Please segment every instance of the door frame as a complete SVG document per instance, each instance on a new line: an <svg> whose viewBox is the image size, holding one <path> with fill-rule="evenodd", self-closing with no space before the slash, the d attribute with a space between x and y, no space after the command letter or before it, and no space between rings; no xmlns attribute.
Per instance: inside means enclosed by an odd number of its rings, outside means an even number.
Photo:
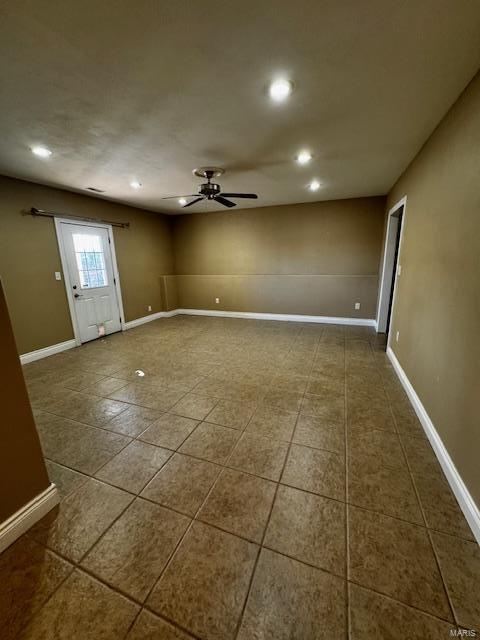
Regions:
<svg viewBox="0 0 480 640"><path fill-rule="evenodd" d="M115 282L115 287L119 309L120 317L121 331L125 331L125 319L119 273L118 270L112 224L109 224L63 218L55 216L54 221L63 275L64 284L66 291L69 309L74 335L76 346L80 346L82 344L80 336L80 332L77 321L75 310L73 294L67 278L69 279L69 274L66 254L61 226L62 223L91 227L103 228L107 230L109 241L109 245L113 271Z"/></svg>
<svg viewBox="0 0 480 640"><path fill-rule="evenodd" d="M391 326L394 313L397 284L397 279L401 272L401 252L406 221L407 197L406 195L389 209L385 239L383 258L381 282L380 286L377 310L376 327L377 332L382 333L386 330L390 297L393 285L393 290L390 325ZM395 253L398 225L393 221L398 220L398 216L394 215L403 207L396 268L394 274L394 265ZM387 347L390 347L392 332L389 331Z"/></svg>

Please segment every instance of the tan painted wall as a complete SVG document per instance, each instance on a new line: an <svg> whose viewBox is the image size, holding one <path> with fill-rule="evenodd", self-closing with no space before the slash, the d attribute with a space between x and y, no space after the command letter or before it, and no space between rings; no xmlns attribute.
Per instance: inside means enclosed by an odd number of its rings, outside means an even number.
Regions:
<svg viewBox="0 0 480 640"><path fill-rule="evenodd" d="M0 379L1 432L0 461L0 523L4 521L19 509L48 487L50 483L45 467L39 440L32 414L14 339L1 281L0 282L0 350L1 356Z"/></svg>
<svg viewBox="0 0 480 640"><path fill-rule="evenodd" d="M18 180L0 177L0 274L3 280L19 352L24 353L73 338L64 282L54 280L54 272L62 270L53 220L20 215L22 211L33 207L83 216L130 222L130 229L114 228L114 236L126 321L148 315L148 305L152 306L152 313L168 308L162 275L172 274L173 263L171 241L170 223L166 216L137 209L94 198Z"/></svg>
<svg viewBox="0 0 480 640"><path fill-rule="evenodd" d="M463 479L476 502L480 506L480 343L478 336L480 325L480 74L465 91L389 194L388 208L407 194L407 203L403 242L400 258L402 273L398 283L392 328L393 333L400 331L399 343L392 343L395 354L419 396Z"/></svg>
<svg viewBox="0 0 480 640"><path fill-rule="evenodd" d="M175 217L173 225L174 252L180 308L194 308L371 318L375 316L380 255L384 220L385 198L377 197L210 213L202 213ZM355 311L354 305L359 300L362 309ZM214 297L220 297L220 304L215 304Z"/></svg>

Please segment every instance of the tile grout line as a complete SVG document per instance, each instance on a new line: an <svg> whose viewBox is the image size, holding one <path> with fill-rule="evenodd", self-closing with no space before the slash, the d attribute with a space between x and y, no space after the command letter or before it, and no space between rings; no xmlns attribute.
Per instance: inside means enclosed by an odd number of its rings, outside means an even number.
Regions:
<svg viewBox="0 0 480 640"><path fill-rule="evenodd" d="M427 528L426 530L436 563L438 569L442 584L445 595L449 606L450 611L452 615L452 620L455 624L460 625L461 623L457 616L450 594L441 566L438 554L434 544L431 531ZM422 508L422 514L423 512L423 506Z"/></svg>
<svg viewBox="0 0 480 640"><path fill-rule="evenodd" d="M46 599L31 616L21 626L15 635L13 640L17 639L21 640L21 634L26 630L28 626L53 597L62 586L70 577L77 568L73 565L71 569L68 573L53 590L52 592ZM61 555L54 552L46 547L45 548L49 551L63 560L66 560ZM40 543L36 543L45 546Z"/></svg>
<svg viewBox="0 0 480 640"><path fill-rule="evenodd" d="M368 586L368 587L363 584L362 583L352 579L353 580L348 580L348 584L351 584L357 586L366 591L368 591L385 598L397 604L420 613L436 620L442 621L455 626L460 626L447 617L443 618L428 611L412 604L397 599L390 594L380 591L372 587Z"/></svg>
<svg viewBox="0 0 480 640"><path fill-rule="evenodd" d="M405 449L404 445L401 438L399 438L406 461L410 476L411 481L419 504L423 519L425 523L425 527L430 544L441 579L444 592L449 606L450 612L452 616L452 620L459 626L460 622L457 618L456 612L443 573L437 551L433 542L432 533L429 527L424 508L415 480Z"/></svg>
<svg viewBox="0 0 480 640"><path fill-rule="evenodd" d="M345 526L345 575L346 581L345 585L346 619L346 636L347 640L350 638L350 601L349 590L350 554L350 549L349 538L350 534L349 525L349 507L348 503L349 497L349 492L348 455L349 451L348 446L348 405L347 396L348 392L347 381L347 344L345 340L344 347L344 409L345 413L344 418L344 440L345 462Z"/></svg>

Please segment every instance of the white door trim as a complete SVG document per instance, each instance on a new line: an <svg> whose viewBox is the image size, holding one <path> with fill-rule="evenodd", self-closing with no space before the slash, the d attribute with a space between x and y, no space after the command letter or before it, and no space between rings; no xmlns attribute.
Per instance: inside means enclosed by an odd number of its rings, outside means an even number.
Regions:
<svg viewBox="0 0 480 640"><path fill-rule="evenodd" d="M72 221L71 219L55 217L54 220L63 274L63 278L66 291L70 315L74 334L74 338L76 346L80 346L82 344L75 311L73 295L68 280L68 271L67 260L61 227L61 223L70 224L81 225L89 227L97 227L106 229L108 234L112 265L115 282L115 286L121 321L121 330L125 331L125 318L121 291L120 280L117 263L112 225L103 223L98 223L83 221Z"/></svg>
<svg viewBox="0 0 480 640"><path fill-rule="evenodd" d="M393 293L391 313L391 320L393 317L396 291L398 266L401 264L400 259L406 219L407 197L405 194L389 211L385 239L385 243L382 264L382 272L379 296L377 310L376 327L378 332L382 333L386 331L391 286L393 285ZM392 220L395 216L394 215L403 206L402 220L396 269L395 273L393 273L393 260L395 252L396 240L396 233L392 233ZM389 346L391 337L390 331L387 346Z"/></svg>

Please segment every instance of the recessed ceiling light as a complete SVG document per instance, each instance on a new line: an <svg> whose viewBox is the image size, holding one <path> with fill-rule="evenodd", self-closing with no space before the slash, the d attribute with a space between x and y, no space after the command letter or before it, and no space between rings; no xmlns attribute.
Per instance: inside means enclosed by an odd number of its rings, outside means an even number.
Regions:
<svg viewBox="0 0 480 640"><path fill-rule="evenodd" d="M308 187L310 191L317 191L320 187L321 186L319 181L315 179L316 180L312 180Z"/></svg>
<svg viewBox="0 0 480 640"><path fill-rule="evenodd" d="M308 151L306 150L302 150L297 154L296 159L298 164L303 165L307 164L312 158L312 154Z"/></svg>
<svg viewBox="0 0 480 640"><path fill-rule="evenodd" d="M187 200L184 198L180 198L178 201L179 205L183 206L187 204Z"/></svg>
<svg viewBox="0 0 480 640"><path fill-rule="evenodd" d="M36 146L31 148L32 153L37 156L39 157L46 158L52 155L52 151L49 149L45 147L41 146Z"/></svg>
<svg viewBox="0 0 480 640"><path fill-rule="evenodd" d="M130 186L134 189L138 190L139 189L142 187L142 183L139 182L139 181L133 180L135 181L130 182Z"/></svg>
<svg viewBox="0 0 480 640"><path fill-rule="evenodd" d="M293 88L293 84L288 80L284 78L279 78L271 83L269 90L269 94L272 100L276 102L282 102L287 99L292 92Z"/></svg>

